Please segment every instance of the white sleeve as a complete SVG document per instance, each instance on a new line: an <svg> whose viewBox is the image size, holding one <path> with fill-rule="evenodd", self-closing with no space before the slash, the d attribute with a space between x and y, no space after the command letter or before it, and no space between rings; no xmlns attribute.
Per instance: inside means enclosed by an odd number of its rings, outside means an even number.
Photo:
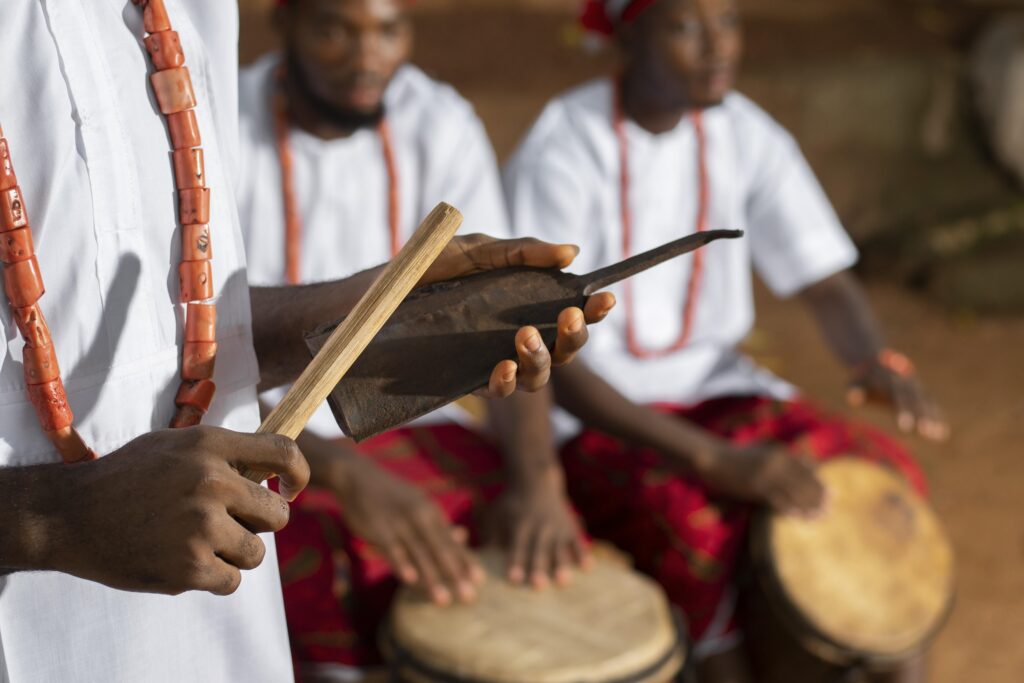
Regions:
<svg viewBox="0 0 1024 683"><path fill-rule="evenodd" d="M572 142L554 135L542 136L532 132L522 147L506 165L503 176L504 186L514 233L518 237L532 237L554 243L568 243L580 246L582 250L570 269L574 272L588 272L595 269L601 249L594 241L599 231L587 231L588 216L593 214L589 207L593 200L587 191L585 176L593 163L575 149Z"/></svg>
<svg viewBox="0 0 1024 683"><path fill-rule="evenodd" d="M501 186L496 156L483 124L473 112L466 119L460 139L453 147L446 173L439 184L435 186L439 191L438 201L446 201L460 210L464 214L463 233L482 233L499 238L511 237L507 211Z"/></svg>
<svg viewBox="0 0 1024 683"><path fill-rule="evenodd" d="M857 250L842 226L830 202L792 137L771 120L765 130L756 169L750 181L750 191L746 208L747 224L755 268L770 289L779 297L788 297L825 278L854 265L858 257Z"/></svg>

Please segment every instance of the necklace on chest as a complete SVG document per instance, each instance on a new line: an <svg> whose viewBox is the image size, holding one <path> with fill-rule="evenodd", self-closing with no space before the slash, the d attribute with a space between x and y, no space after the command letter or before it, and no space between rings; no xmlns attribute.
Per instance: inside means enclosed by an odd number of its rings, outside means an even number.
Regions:
<svg viewBox="0 0 1024 683"><path fill-rule="evenodd" d="M181 381L175 400L177 410L170 426L177 428L198 425L210 406L216 389L213 378L217 348L210 223L210 190L206 184L204 154L195 108L197 103L178 33L174 32L163 0L131 0L143 12L144 43L155 71L150 76L151 89L168 127L178 204L178 216L181 232L181 259L179 263L179 301L186 305ZM16 323L24 341L23 358L26 387L42 429L66 463L95 459L98 455L88 446L73 425L74 418L61 377L52 337L40 305L44 289L23 194L17 181L8 143L0 128L0 260L3 264L4 287Z"/></svg>
<svg viewBox="0 0 1024 683"><path fill-rule="evenodd" d="M290 125L287 103L282 86L278 88L274 96L273 111L275 140L280 167L285 225L284 236L285 270L286 281L293 286L302 282L301 268L302 248L302 219L297 200L294 183L294 161L290 141ZM383 117L377 126L388 182L387 198L388 204L388 223L391 258L401 250L399 178L392 133L387 119ZM279 70L277 77L279 86L284 73Z"/></svg>
<svg viewBox="0 0 1024 683"><path fill-rule="evenodd" d="M634 294L631 280L624 281L624 316L626 331L626 345L630 354L641 359L652 359L667 356L684 348L691 339L695 314L704 272L704 257L702 249L693 254L690 276L687 284L680 333L673 343L660 349L648 349L640 343L635 324ZM619 183L620 216L622 237L622 257L627 258L633 255L634 217L631 203L633 191L630 169L630 147L623 102L623 90L620 79L616 79L613 91L613 125L618 145L620 174ZM689 117L696 135L698 185L697 190L697 209L695 221L695 231L699 233L708 230L708 210L710 198L710 184L707 168L706 138L702 112L696 109Z"/></svg>

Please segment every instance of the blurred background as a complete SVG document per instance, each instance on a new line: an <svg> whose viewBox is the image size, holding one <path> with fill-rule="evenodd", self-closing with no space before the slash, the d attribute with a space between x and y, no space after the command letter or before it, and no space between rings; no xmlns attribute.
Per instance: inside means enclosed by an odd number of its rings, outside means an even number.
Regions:
<svg viewBox="0 0 1024 683"><path fill-rule="evenodd" d="M740 88L794 133L864 255L861 270L893 346L910 354L949 415L954 438L941 446L909 439L930 478L933 502L951 534L958 553L958 595L953 617L933 648L933 682L1018 683L1024 675L1024 294L1024 0L742 0L747 50ZM608 70L610 57L584 50L572 28L579 0L418 0L415 61L431 75L451 83L475 104L502 159L506 158L545 102L556 93ZM812 322L795 302L781 302L759 292L758 327L747 343L749 353L828 407L841 412L846 376L821 345ZM269 0L242 0L242 61L246 64L275 46ZM881 410L859 415L893 432L892 418Z"/></svg>

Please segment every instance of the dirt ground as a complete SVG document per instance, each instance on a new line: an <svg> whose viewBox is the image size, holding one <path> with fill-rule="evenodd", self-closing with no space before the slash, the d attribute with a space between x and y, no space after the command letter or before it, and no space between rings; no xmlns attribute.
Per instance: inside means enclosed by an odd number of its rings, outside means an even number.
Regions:
<svg viewBox="0 0 1024 683"><path fill-rule="evenodd" d="M938 447L915 439L909 441L930 477L934 502L954 541L958 556L957 606L950 621L934 647L931 662L934 683L1016 683L1024 679L1024 448L1024 318L988 319L943 311L902 289L878 282L869 284L870 294L887 328L892 345L909 353L948 413L955 434L949 443ZM608 58L586 56L565 43L567 16L546 10L479 8L484 2L462 4L460 11L432 8L418 17L417 60L431 72L454 84L475 103L502 156L507 155L547 98L559 91L608 68ZM760 292L759 325L750 347L763 362L833 409L844 410L840 400L845 375L822 347L811 322L796 303L775 301ZM815 30L787 31L787 17L772 16L748 24L751 47L747 56L762 69L793 46L804 61L832 49L871 49L892 23L874 28L867 14L836 38ZM243 13L242 58L246 62L272 45L273 39L260 12ZM812 160L826 176L841 178L858 173L858 168L823 168L852 162L824 155ZM891 430L890 416L878 410L858 415ZM794 8L821 7L820 3L784 2L779 7ZM931 46L906 44L903 50L928 50ZM787 125L796 125L780 111L772 111ZM802 35L811 37L802 43L792 42ZM866 165L859 173L870 174L874 170ZM771 3L755 2L755 7L771 7ZM871 2L843 2L862 7Z"/></svg>

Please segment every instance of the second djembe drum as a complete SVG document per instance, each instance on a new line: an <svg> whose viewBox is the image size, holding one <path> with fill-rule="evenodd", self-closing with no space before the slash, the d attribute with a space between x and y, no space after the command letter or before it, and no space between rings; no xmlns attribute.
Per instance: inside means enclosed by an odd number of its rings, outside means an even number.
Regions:
<svg viewBox="0 0 1024 683"><path fill-rule="evenodd" d="M839 667L882 667L921 652L942 626L951 606L953 595L953 552L946 533L930 507L896 472L882 466L849 457L826 462L818 472L830 495L829 510L821 518L812 520L789 516L764 514L755 524L750 538L756 591L768 606L771 613L808 652Z"/></svg>

